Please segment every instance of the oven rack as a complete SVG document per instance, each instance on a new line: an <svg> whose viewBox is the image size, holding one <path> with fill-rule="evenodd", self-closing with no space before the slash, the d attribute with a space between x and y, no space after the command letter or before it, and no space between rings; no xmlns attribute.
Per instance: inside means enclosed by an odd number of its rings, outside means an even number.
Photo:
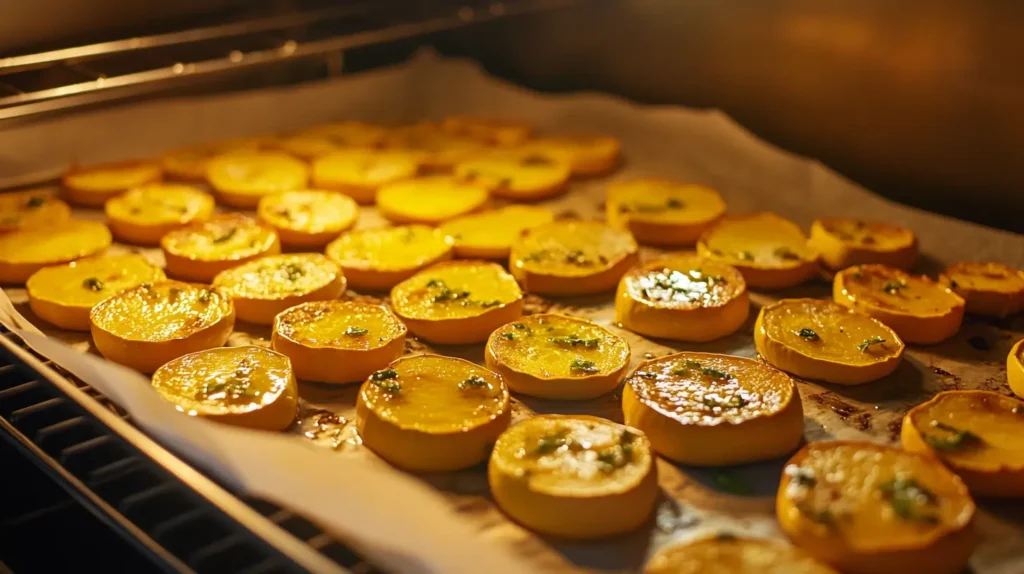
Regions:
<svg viewBox="0 0 1024 574"><path fill-rule="evenodd" d="M199 473L138 430L125 412L73 375L30 350L20 338L0 326L0 437L31 461L80 505L152 563L157 570L179 573L204 573L287 574L303 572L377 574L381 572L351 549L306 519L259 498L232 493Z"/></svg>
<svg viewBox="0 0 1024 574"><path fill-rule="evenodd" d="M236 81L240 73L270 68L290 62L301 61L315 65L314 77L328 77L345 73L344 56L348 50L381 46L404 40L416 39L478 23L568 6L584 0L386 0L339 3L322 1L312 3L293 0L273 13L207 25L9 57L0 57L0 122L38 117L152 94L198 84Z"/></svg>

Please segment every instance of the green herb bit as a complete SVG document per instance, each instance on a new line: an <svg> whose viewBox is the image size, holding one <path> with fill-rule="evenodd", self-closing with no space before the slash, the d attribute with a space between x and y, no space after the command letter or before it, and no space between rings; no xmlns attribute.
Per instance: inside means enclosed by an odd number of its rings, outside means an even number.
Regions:
<svg viewBox="0 0 1024 574"><path fill-rule="evenodd" d="M524 262L532 262L539 261L543 259L548 255L548 251L543 249L541 250L535 251L525 256L523 259Z"/></svg>
<svg viewBox="0 0 1024 574"><path fill-rule="evenodd" d="M798 254L790 248L786 246L782 246L775 249L772 253L778 258L784 260L799 260L800 258L799 254Z"/></svg>
<svg viewBox="0 0 1024 574"><path fill-rule="evenodd" d="M919 522L927 524L934 524L938 523L938 517L935 513L928 511L927 507L934 506L938 497L931 491L912 478L897 478L879 485L884 498L888 500L893 511L896 515L905 520Z"/></svg>
<svg viewBox="0 0 1024 574"><path fill-rule="evenodd" d="M955 280L950 280L950 285L949 285L951 289L956 289L960 286L958 284Z"/></svg>
<svg viewBox="0 0 1024 574"><path fill-rule="evenodd" d="M675 198L669 198L666 202L666 207L669 209L681 209L685 207L685 202L679 199Z"/></svg>
<svg viewBox="0 0 1024 574"><path fill-rule="evenodd" d="M815 509L805 502L801 502L796 505L797 510L803 515L814 522L826 526L831 527L835 526L837 522L835 514L830 509Z"/></svg>
<svg viewBox="0 0 1024 574"><path fill-rule="evenodd" d="M583 339L574 333L567 336L559 337L551 337L546 340L549 342L571 346L582 346L588 348L593 348L598 347L600 342L598 338L590 339Z"/></svg>
<svg viewBox="0 0 1024 574"><path fill-rule="evenodd" d="M470 388L482 388L490 386L483 377L479 375L472 375L460 383L459 384L459 388L463 390Z"/></svg>
<svg viewBox="0 0 1024 574"><path fill-rule="evenodd" d="M397 381L390 381L385 380L381 381L371 381L373 384L382 390L389 393L396 393L401 391L401 384Z"/></svg>
<svg viewBox="0 0 1024 574"><path fill-rule="evenodd" d="M637 435L629 430L625 430L620 437L620 444L624 445L633 443L637 437Z"/></svg>
<svg viewBox="0 0 1024 574"><path fill-rule="evenodd" d="M892 294L897 294L902 289L906 287L905 283L899 282L888 282L883 286L883 290L887 293Z"/></svg>
<svg viewBox="0 0 1024 574"><path fill-rule="evenodd" d="M499 300L488 300L490 301L481 302L480 305L484 308L489 308L501 305L503 303Z"/></svg>
<svg viewBox="0 0 1024 574"><path fill-rule="evenodd" d="M929 435L924 436L925 442L937 450L948 451L980 446L985 442L977 435L967 430L963 430L936 420L932 420L929 426L953 434L944 437Z"/></svg>
<svg viewBox="0 0 1024 574"><path fill-rule="evenodd" d="M84 288L94 292L98 292L104 289L104 285L102 281L97 278L92 277L84 280L82 284Z"/></svg>
<svg viewBox="0 0 1024 574"><path fill-rule="evenodd" d="M703 367L700 370L702 375L718 379L733 379L732 375L724 371L718 370L713 368Z"/></svg>
<svg viewBox="0 0 1024 574"><path fill-rule="evenodd" d="M232 227L218 236L213 239L213 243L223 243L228 241L232 239L238 232L238 227Z"/></svg>
<svg viewBox="0 0 1024 574"><path fill-rule="evenodd" d="M786 475L790 477L792 482L804 487L814 487L817 483L817 478L812 470L794 465L789 465L784 471Z"/></svg>
<svg viewBox="0 0 1024 574"><path fill-rule="evenodd" d="M858 345L858 349L862 352L866 352L873 345L886 343L886 339L879 336L874 336L864 340Z"/></svg>
<svg viewBox="0 0 1024 574"><path fill-rule="evenodd" d="M519 330L530 330L528 326L522 323L515 323L511 325L513 326L512 327Z"/></svg>
<svg viewBox="0 0 1024 574"><path fill-rule="evenodd" d="M568 444L567 436L567 431L563 430L552 433L549 433L541 437L538 441L537 445L533 452L540 455L549 454Z"/></svg>
<svg viewBox="0 0 1024 574"><path fill-rule="evenodd" d="M430 300L434 303L448 302L466 299L470 296L470 291L456 291L452 290L447 287L442 287L439 293Z"/></svg>
<svg viewBox="0 0 1024 574"><path fill-rule="evenodd" d="M367 329L356 326L350 326L342 333L345 335L351 337L361 337L366 335L370 332Z"/></svg>
<svg viewBox="0 0 1024 574"><path fill-rule="evenodd" d="M754 261L754 256L751 252L747 251L741 251L736 253L736 258L743 261Z"/></svg>
<svg viewBox="0 0 1024 574"><path fill-rule="evenodd" d="M653 379L657 378L657 374L652 372L643 371L635 372L635 376L646 379Z"/></svg>
<svg viewBox="0 0 1024 574"><path fill-rule="evenodd" d="M625 466L632 460L632 454L633 450L631 445L618 445L606 448L598 452L597 459L601 464L601 470L608 473Z"/></svg>
<svg viewBox="0 0 1024 574"><path fill-rule="evenodd" d="M202 290L198 296L198 300L200 303L207 304L210 302L211 292L206 290Z"/></svg>
<svg viewBox="0 0 1024 574"><path fill-rule="evenodd" d="M510 332L506 333L503 333L501 336L507 340L511 340L510 341L515 339L515 334Z"/></svg>
<svg viewBox="0 0 1024 574"><path fill-rule="evenodd" d="M712 477L714 485L721 490L735 495L748 496L753 494L753 490L749 484L741 478L726 470L722 469L714 469Z"/></svg>
<svg viewBox="0 0 1024 574"><path fill-rule="evenodd" d="M576 265L583 266L591 264L585 253L581 250L572 250L567 253L565 258L567 262Z"/></svg>
<svg viewBox="0 0 1024 574"><path fill-rule="evenodd" d="M431 279L426 283L426 287L429 288L442 287L446 287L445 282L439 279Z"/></svg>
<svg viewBox="0 0 1024 574"><path fill-rule="evenodd" d="M819 335L813 330L809 328L802 328L796 333L801 337L810 341L816 341L820 340Z"/></svg>
<svg viewBox="0 0 1024 574"><path fill-rule="evenodd" d="M304 274L304 270L296 264L288 264L283 267L283 269L287 275L289 281L295 281Z"/></svg>
<svg viewBox="0 0 1024 574"><path fill-rule="evenodd" d="M685 364L687 368L696 369L702 369L703 367L701 363L697 361L691 360L687 360L686 359Z"/></svg>
<svg viewBox="0 0 1024 574"><path fill-rule="evenodd" d="M46 202L46 198L41 196L34 196L26 200L25 207L34 209L42 206Z"/></svg>
<svg viewBox="0 0 1024 574"><path fill-rule="evenodd" d="M168 298L171 303L176 302L180 296L181 292L181 288L171 287L168 292Z"/></svg>
<svg viewBox="0 0 1024 574"><path fill-rule="evenodd" d="M382 381L394 379L397 379L399 375L394 369L386 369L382 370L378 370L371 374L370 379L372 381Z"/></svg>
<svg viewBox="0 0 1024 574"><path fill-rule="evenodd" d="M719 407L722 408L741 408L749 403L749 401L740 395L734 395L724 402L721 402L715 399L706 396L701 399L701 402L705 405L711 408Z"/></svg>
<svg viewBox="0 0 1024 574"><path fill-rule="evenodd" d="M574 371L580 371L586 373L596 373L600 371L593 360L585 360L579 357L575 357L570 365L570 369Z"/></svg>

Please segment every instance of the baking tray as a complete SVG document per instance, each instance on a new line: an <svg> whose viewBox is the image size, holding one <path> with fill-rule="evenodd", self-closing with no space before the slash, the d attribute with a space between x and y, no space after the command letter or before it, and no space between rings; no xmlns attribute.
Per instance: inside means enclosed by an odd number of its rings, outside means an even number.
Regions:
<svg viewBox="0 0 1024 574"><path fill-rule="evenodd" d="M151 155L173 146L226 137L260 135L341 119L359 119L393 125L463 112L529 120L542 133L606 133L621 138L625 162L609 177L573 182L567 195L545 202L561 219L602 220L604 191L608 181L654 175L709 185L720 191L733 214L768 208L806 227L817 216L844 215L877 219L911 227L919 236L922 252L918 270L930 273L959 260L993 260L1024 267L1024 237L915 210L884 200L812 161L790 155L756 139L719 112L642 106L594 93L547 97L489 78L471 63L440 59L428 53L400 67L314 85L209 98L152 103L15 129L0 144L0 181L21 182L54 176L68 165ZM774 515L774 495L784 459L723 469L701 469L657 461L663 495L651 522L632 534L595 542L566 542L533 534L504 517L489 496L484 466L460 472L414 476L412 482L426 484L449 511L433 530L442 535L457 521L480 538L482 548L501 556L509 570L637 572L651 554L670 542L719 531L780 538ZM985 320L968 317L958 335L936 346L909 346L904 361L891 376L864 386L848 387L797 381L805 412L805 438L810 441L839 438L898 444L900 419L907 409L946 389L984 389L1008 394L1004 361L1011 345L1024 336L1024 319ZM738 333L712 343L696 344L647 340L612 324L612 294L559 300L527 295L526 313L559 312L594 320L624 337L633 349L633 365L644 359L686 350L755 357L751 329L759 307L783 297L830 297L830 284L825 277L788 290L752 294L751 318ZM361 444L354 427L355 387L300 383L301 412L287 442L317 445L316 455L389 476L408 475L381 462ZM978 525L983 539L970 564L979 573L1019 572L1024 546L1024 504L981 501ZM421 532L405 544L400 561L385 551L395 543L361 531L360 548L396 569L415 571L474 571L476 544L447 547ZM587 413L622 422L619 391L594 400L565 402L518 397L513 401L516 419L535 413ZM184 426L203 421L175 417L144 429L209 472L223 472L215 453L204 452ZM28 322L79 352L96 354L86 334L56 330L32 315L22 288L4 290ZM435 352L483 363L483 346L433 347L410 337L407 353ZM269 345L270 329L239 323L228 345ZM305 508L294 490L306 480L298 469L274 495L279 503ZM354 535L355 524L338 517L312 516L343 537ZM129 413L148 388L117 389ZM373 208L363 209L357 228L386 225ZM720 488L723 481L748 484L752 493L740 496ZM386 294L349 292L343 297L388 303ZM115 246L112 250L135 250L161 264L160 250ZM232 454L230 469L245 476L247 461ZM442 568L436 558L442 548L458 553ZM246 440L271 441L264 433L231 430L248 434ZM78 217L102 219L100 211L77 210ZM78 355L62 354L57 363L79 363ZM646 260L663 251L643 248L641 255ZM0 314L15 329L19 320L12 314ZM103 126L119 125L116 135Z"/></svg>

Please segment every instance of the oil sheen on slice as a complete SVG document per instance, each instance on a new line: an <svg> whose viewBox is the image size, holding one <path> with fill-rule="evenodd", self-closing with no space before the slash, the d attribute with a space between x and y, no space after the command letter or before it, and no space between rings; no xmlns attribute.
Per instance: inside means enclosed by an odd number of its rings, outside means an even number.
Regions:
<svg viewBox="0 0 1024 574"><path fill-rule="evenodd" d="M622 404L626 423L644 431L659 454L682 464L713 466L740 464L779 457L795 450L803 439L803 413L800 398L793 381L784 373L755 360L727 355L685 352L646 361L640 364L628 379L623 389Z"/></svg>
<svg viewBox="0 0 1024 574"><path fill-rule="evenodd" d="M200 416L228 424L265 430L285 430L294 421L298 406L297 384L288 358L271 350L253 346L210 349L183 356L169 362L155 372L151 383L163 398L174 405L176 409L191 416Z"/></svg>
<svg viewBox="0 0 1024 574"><path fill-rule="evenodd" d="M386 369L372 373L360 389L357 404L357 425L364 444L384 459L399 467L416 471L450 471L470 467L483 461L489 453L489 447L509 424L511 413L508 390L500 376L465 360L435 355L414 355L397 360Z"/></svg>
<svg viewBox="0 0 1024 574"><path fill-rule="evenodd" d="M769 364L800 377L848 385L862 384L879 379L893 372L899 364L905 347L899 336L891 329L879 321L868 316L855 313L830 301L806 299L784 299L762 308L755 325L754 335L756 349Z"/></svg>
<svg viewBox="0 0 1024 574"><path fill-rule="evenodd" d="M975 546L974 525L975 506L963 482L943 466L939 459L867 442L812 442L794 456L785 468L777 496L776 511L782 529L797 546L841 571L856 574L901 574L907 572L953 574L961 572Z"/></svg>
<svg viewBox="0 0 1024 574"><path fill-rule="evenodd" d="M605 328L584 319L555 314L536 314L521 318L494 331L488 340L484 358L488 367L504 376L510 388L518 393L549 399L589 399L608 393L617 386L629 363L630 349L625 340Z"/></svg>
<svg viewBox="0 0 1024 574"><path fill-rule="evenodd" d="M488 466L488 478L492 495L504 513L527 528L543 534L572 539L591 539L629 532L639 527L649 519L658 497L657 472L653 455L646 437L638 430L593 416L540 415L526 419L509 428L498 440Z"/></svg>

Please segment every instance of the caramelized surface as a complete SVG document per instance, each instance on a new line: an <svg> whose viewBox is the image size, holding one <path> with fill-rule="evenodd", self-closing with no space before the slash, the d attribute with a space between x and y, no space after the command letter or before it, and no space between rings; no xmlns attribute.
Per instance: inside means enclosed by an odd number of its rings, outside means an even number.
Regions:
<svg viewBox="0 0 1024 574"><path fill-rule="evenodd" d="M484 368L463 360L433 355L417 355L396 361L386 371L378 371L360 390L364 403L379 417L404 429L413 429L430 433L442 434L466 431L489 422L509 408L509 395L500 377Z"/></svg>
<svg viewBox="0 0 1024 574"><path fill-rule="evenodd" d="M499 361L510 368L540 378L559 378L607 375L624 367L629 360L629 348L624 340L601 326L585 320L562 315L538 314L523 317L517 321L503 326L493 334L488 344L491 351Z"/></svg>
<svg viewBox="0 0 1024 574"><path fill-rule="evenodd" d="M544 155L510 151L502 151L489 153L459 164L455 167L455 176L465 181L485 186L489 189L502 191L504 195L513 196L518 194L529 195L538 191L559 187L567 181L570 175L569 164Z"/></svg>
<svg viewBox="0 0 1024 574"><path fill-rule="evenodd" d="M278 316L274 326L277 333L305 346L334 348L354 350L368 350L382 347L406 332L406 328L385 306L359 302L335 301L320 301L304 303L290 308Z"/></svg>
<svg viewBox="0 0 1024 574"><path fill-rule="evenodd" d="M144 283L106 299L94 307L91 313L92 323L99 328L126 340L155 342L183 338L209 327L231 313L232 307L230 299L217 288L209 288L177 281L163 281L154 283Z"/></svg>
<svg viewBox="0 0 1024 574"><path fill-rule="evenodd" d="M402 316L417 319L450 319L476 316L521 298L522 292L513 277L497 264L480 262L445 262L431 267L400 283L392 290L391 304Z"/></svg>
<svg viewBox="0 0 1024 574"><path fill-rule="evenodd" d="M961 262L946 268L942 274L946 284L955 290L962 289L1007 294L1024 294L1024 272L1014 268L998 263L990 262Z"/></svg>
<svg viewBox="0 0 1024 574"><path fill-rule="evenodd" d="M781 411L793 399L794 387L792 380L783 373L754 360L733 356L702 353L678 353L647 362L626 381L638 397L653 409L684 424L711 426L722 424L737 424L759 417L769 416Z"/></svg>
<svg viewBox="0 0 1024 574"><path fill-rule="evenodd" d="M660 258L630 271L624 278L629 295L633 298L659 307L675 309L694 309L704 307L720 307L740 294L745 288L745 283L740 273L729 265L693 254L677 254Z"/></svg>

